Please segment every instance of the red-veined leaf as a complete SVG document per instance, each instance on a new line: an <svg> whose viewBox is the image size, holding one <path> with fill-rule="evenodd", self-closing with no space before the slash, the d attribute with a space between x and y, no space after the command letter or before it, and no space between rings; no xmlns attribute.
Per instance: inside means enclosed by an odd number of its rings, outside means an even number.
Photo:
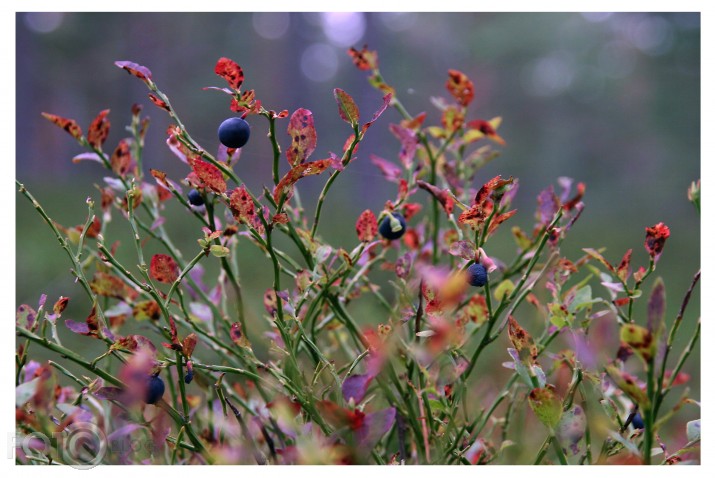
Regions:
<svg viewBox="0 0 715 478"><path fill-rule="evenodd" d="M346 122L354 126L358 124L359 120L359 110L352 97L342 89L336 88L334 90L334 95L339 107L339 113L341 118Z"/></svg>

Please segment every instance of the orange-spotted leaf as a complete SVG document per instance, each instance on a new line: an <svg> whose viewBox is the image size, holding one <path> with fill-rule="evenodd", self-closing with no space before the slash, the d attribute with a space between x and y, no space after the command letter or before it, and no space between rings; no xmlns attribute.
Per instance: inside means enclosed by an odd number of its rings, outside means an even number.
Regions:
<svg viewBox="0 0 715 478"><path fill-rule="evenodd" d="M624 255L617 269L617 274L620 279L625 282L629 277L631 272L630 268L630 264L632 252L632 249L629 249Z"/></svg>
<svg viewBox="0 0 715 478"><path fill-rule="evenodd" d="M300 108L294 112L290 119L287 131L291 138L291 144L286 153L286 156L291 166L295 166L306 161L316 148L317 144L317 134L314 125L313 115L311 111L303 108Z"/></svg>
<svg viewBox="0 0 715 478"><path fill-rule="evenodd" d="M192 355L198 340L196 333L192 333L185 337L182 343L182 349L184 354L186 358L190 359Z"/></svg>
<svg viewBox="0 0 715 478"><path fill-rule="evenodd" d="M443 112L441 120L442 125L446 134L452 133L461 128L464 123L464 112L459 108L450 104Z"/></svg>
<svg viewBox="0 0 715 478"><path fill-rule="evenodd" d="M110 163L113 171L120 176L125 176L129 171L131 167L132 161L130 142L130 139L121 139L114 151L110 159Z"/></svg>
<svg viewBox="0 0 715 478"><path fill-rule="evenodd" d="M96 148L100 148L106 140L110 129L110 121L106 118L110 110L106 108L97 115L90 125L87 135L87 140L90 145Z"/></svg>
<svg viewBox="0 0 715 478"><path fill-rule="evenodd" d="M646 328L636 324L629 323L622 325L620 333L620 339L629 346L640 357L647 363L653 358L655 346L653 334Z"/></svg>
<svg viewBox="0 0 715 478"><path fill-rule="evenodd" d="M229 200L229 205L235 219L240 223L251 224L255 213L255 207L252 199L245 187L245 185L242 185L232 191Z"/></svg>
<svg viewBox="0 0 715 478"><path fill-rule="evenodd" d="M372 241L375 237L377 233L378 227L376 218L374 214L371 210L368 209L363 211L359 217L356 224L356 230L359 240L366 243Z"/></svg>
<svg viewBox="0 0 715 478"><path fill-rule="evenodd" d="M230 59L225 57L222 57L217 61L214 72L228 82L229 86L235 90L239 90L243 82L244 78L242 68L237 63Z"/></svg>
<svg viewBox="0 0 715 478"><path fill-rule="evenodd" d="M474 86L472 81L463 73L457 70L451 69L448 72L449 77L445 85L447 89L458 102L461 105L466 107L470 104L474 97Z"/></svg>
<svg viewBox="0 0 715 478"><path fill-rule="evenodd" d="M278 202L283 194L291 195L292 186L300 179L306 176L320 174L333 164L333 160L329 158L300 164L292 168L280 181L274 189L273 196L275 201Z"/></svg>
<svg viewBox="0 0 715 478"><path fill-rule="evenodd" d="M610 272L615 272L615 268L597 251L591 248L585 248L581 250L587 253L586 254L602 263Z"/></svg>
<svg viewBox="0 0 715 478"><path fill-rule="evenodd" d="M504 222L513 216L518 211L515 209L499 215L493 218L489 226L488 234L492 234L496 230L500 224Z"/></svg>
<svg viewBox="0 0 715 478"><path fill-rule="evenodd" d="M339 107L339 114L342 119L353 126L357 125L359 121L359 110L352 97L340 88L334 88L334 95Z"/></svg>
<svg viewBox="0 0 715 478"><path fill-rule="evenodd" d="M150 320L156 321L160 319L161 315L161 311L159 305L155 301L151 300L143 300L145 301L136 302L132 310L134 317L137 321Z"/></svg>
<svg viewBox="0 0 715 478"><path fill-rule="evenodd" d="M515 349L519 352L519 355L523 360L527 353L528 353L533 362L536 358L538 352L531 335L511 316L508 317L508 335L511 342Z"/></svg>
<svg viewBox="0 0 715 478"><path fill-rule="evenodd" d="M43 112L41 115L56 125L64 130L80 142L82 139L82 131L79 125L73 119L69 119L61 117L56 115Z"/></svg>
<svg viewBox="0 0 715 478"><path fill-rule="evenodd" d="M549 384L542 388L535 388L529 393L528 400L530 406L539 420L550 429L554 429L561 420L563 403L561 398L557 394L553 385Z"/></svg>
<svg viewBox="0 0 715 478"><path fill-rule="evenodd" d="M461 316L473 322L478 326L488 321L489 315L485 296L478 294L474 294L470 299L466 306L461 311Z"/></svg>
<svg viewBox="0 0 715 478"><path fill-rule="evenodd" d="M357 68L364 71L374 70L378 68L378 56L376 51L367 49L367 45L364 45L362 49L358 50L351 47L348 52Z"/></svg>
<svg viewBox="0 0 715 478"><path fill-rule="evenodd" d="M130 74L148 83L151 79L152 75L150 70L146 67L130 61L115 61L116 66L125 70Z"/></svg>
<svg viewBox="0 0 715 478"><path fill-rule="evenodd" d="M656 261L658 260L663 250L665 242L670 237L670 229L662 222L650 227L646 227L646 239L644 244L647 251L652 258Z"/></svg>
<svg viewBox="0 0 715 478"><path fill-rule="evenodd" d="M151 277L159 282L166 283L173 283L179 276L179 267L172 257L164 254L156 254L151 258L150 269L150 273Z"/></svg>
<svg viewBox="0 0 715 478"><path fill-rule="evenodd" d="M203 182L205 186L217 193L221 194L225 192L227 188L226 182L221 172L217 167L210 163L199 159L191 158L189 161L192 168L197 177Z"/></svg>
<svg viewBox="0 0 715 478"><path fill-rule="evenodd" d="M637 403L642 410L648 409L650 406L650 401L645 391L638 383L636 378L625 372L623 372L615 365L611 364L611 365L606 366L606 371L612 381L632 399Z"/></svg>

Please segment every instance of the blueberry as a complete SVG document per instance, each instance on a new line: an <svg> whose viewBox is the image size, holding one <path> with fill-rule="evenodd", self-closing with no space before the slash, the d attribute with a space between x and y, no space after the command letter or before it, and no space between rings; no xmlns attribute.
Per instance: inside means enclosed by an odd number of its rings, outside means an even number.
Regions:
<svg viewBox="0 0 715 478"><path fill-rule="evenodd" d="M222 122L218 130L219 141L225 146L229 148L241 148L247 143L250 135L250 126L246 121L238 117L232 117Z"/></svg>
<svg viewBox="0 0 715 478"><path fill-rule="evenodd" d="M640 413L636 413L633 418L632 422L631 422L634 428L637 429L644 429L644 424L643 419Z"/></svg>
<svg viewBox="0 0 715 478"><path fill-rule="evenodd" d="M163 380L157 375L151 376L148 380L145 398L145 402L148 404L154 404L158 402L163 396L165 389L165 385Z"/></svg>
<svg viewBox="0 0 715 478"><path fill-rule="evenodd" d="M403 236L406 231L406 222L404 218L401 214L397 213L392 213L392 216L400 222L401 228L399 231L393 231L391 225L390 217L386 216L381 223L379 227L379 233L386 239L390 240L394 240L398 239Z"/></svg>
<svg viewBox="0 0 715 478"><path fill-rule="evenodd" d="M204 204L204 200L200 192L195 189L191 189L188 194L188 199L190 204L194 206L200 206Z"/></svg>
<svg viewBox="0 0 715 478"><path fill-rule="evenodd" d="M475 263L468 267L467 272L467 280L470 285L478 287L482 287L487 283L488 279L488 275L485 267L479 263Z"/></svg>

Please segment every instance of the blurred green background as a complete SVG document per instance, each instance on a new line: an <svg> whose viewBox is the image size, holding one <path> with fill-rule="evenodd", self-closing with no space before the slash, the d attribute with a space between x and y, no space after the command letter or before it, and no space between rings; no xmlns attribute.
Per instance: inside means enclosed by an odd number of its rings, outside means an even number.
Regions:
<svg viewBox="0 0 715 478"><path fill-rule="evenodd" d="M145 166L161 169L178 179L189 171L165 146L169 117L148 102L145 85L113 66L114 60L130 60L149 67L195 139L211 152L217 148L216 127L230 113L226 96L201 87L225 85L212 71L218 57L229 56L244 68L246 88L254 88L265 107L276 110L303 107L313 110L318 137L315 159L340 150L351 129L339 120L332 90L337 86L352 94L366 117L379 105L380 97L344 52L365 43L379 52L381 70L411 113L427 111L427 123L437 123L440 116L429 97L447 95L444 85L449 67L464 71L475 82L476 96L468 119L504 116L500 134L509 142L501 157L479 173L476 186L497 174L518 176L521 186L514 206L520 211L510 222L530 231L538 192L565 175L587 184L584 213L561 248L566 256L577 260L583 247L606 247L605 257L616 263L628 248L634 248L633 265L647 265L643 229L662 220L672 229L657 271L667 282L669 318L674 317L683 295L700 263L700 224L698 215L685 196L688 185L700 177L700 14L498 13L421 14L407 13L134 13L17 13L17 178L28 186L54 219L68 227L84 222L87 196L99 197L93 184L101 184L104 171L95 163L71 164L71 158L82 151L73 140L39 115L45 111L76 119L84 130L100 109L111 108L112 129L106 150L124 136L131 103L143 103L152 120L146 144ZM396 161L399 144L387 129L388 123L400 121L397 112L389 109L370 131L350 169L338 179L323 214L320 233L339 247L354 244L354 220L363 209L379 210L396 192L368 160L370 153ZM89 309L80 287L72 282L68 262L52 235L26 200L17 196L17 302L35 305L40 293L73 297L65 317L82 321ZM270 181L271 155L266 122L255 117L251 141L243 152L236 170L254 191ZM267 263L248 246L238 261L252 278L243 285L257 315L262 312L261 297L271 280ZM200 231L187 214L172 206L166 226L187 257L192 257ZM301 183L303 204L313 205L325 178L316 176ZM500 241L491 241L489 253L508 261L514 245L505 230ZM687 337L699 312L700 293L695 292L681 336ZM696 399L699 394L699 363L688 364ZM114 224L118 240L131 244L125 224ZM287 120L278 123L278 138L284 146L288 143ZM494 363L505 360L501 350ZM644 301L635 310L645 313Z"/></svg>

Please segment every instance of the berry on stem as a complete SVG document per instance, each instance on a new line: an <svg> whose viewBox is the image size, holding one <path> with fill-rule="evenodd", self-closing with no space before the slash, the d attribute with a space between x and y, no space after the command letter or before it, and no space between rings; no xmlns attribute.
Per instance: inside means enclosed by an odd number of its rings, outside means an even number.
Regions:
<svg viewBox="0 0 715 478"><path fill-rule="evenodd" d="M154 404L160 400L163 396L165 390L165 386L164 381L157 375L153 375L148 380L147 387L145 397L145 402L148 404Z"/></svg>
<svg viewBox="0 0 715 478"><path fill-rule="evenodd" d="M488 274L486 268L482 265L476 262L467 268L467 281L471 286L480 287L484 286L488 281Z"/></svg>
<svg viewBox="0 0 715 478"><path fill-rule="evenodd" d="M398 213L392 213L392 217L396 221L395 225L391 219L390 215L386 216L382 221L378 229L383 238L390 240L396 240L403 236L406 231L406 222L403 216ZM400 227L397 231L394 229L398 222Z"/></svg>
<svg viewBox="0 0 715 478"><path fill-rule="evenodd" d="M631 423L635 429L644 429L644 424L643 419L640 413L636 413L633 418Z"/></svg>
<svg viewBox="0 0 715 478"><path fill-rule="evenodd" d="M241 148L248 142L250 135L250 126L244 119L237 117L231 117L222 122L218 129L218 134L220 142L225 146L229 148Z"/></svg>
<svg viewBox="0 0 715 478"><path fill-rule="evenodd" d="M191 205L196 206L200 206L204 205L204 200L201 194L198 190L194 189L191 189L188 194L188 200Z"/></svg>

